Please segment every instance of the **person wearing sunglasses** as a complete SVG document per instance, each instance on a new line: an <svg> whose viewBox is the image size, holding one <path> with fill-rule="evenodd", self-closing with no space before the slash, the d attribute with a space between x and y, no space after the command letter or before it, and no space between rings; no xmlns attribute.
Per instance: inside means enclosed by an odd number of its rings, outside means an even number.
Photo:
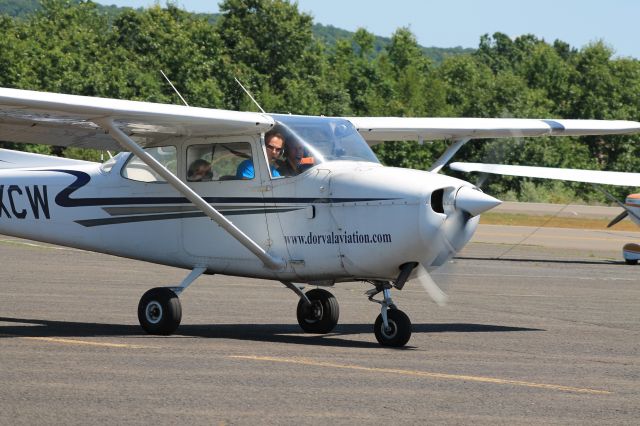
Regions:
<svg viewBox="0 0 640 426"><path fill-rule="evenodd" d="M278 177L282 176L274 166L275 161L279 158L284 148L284 137L279 133L267 133L265 136L265 144L268 162L271 172L271 177ZM237 167L236 178L241 179L253 179L255 175L254 166L251 159L245 160Z"/></svg>

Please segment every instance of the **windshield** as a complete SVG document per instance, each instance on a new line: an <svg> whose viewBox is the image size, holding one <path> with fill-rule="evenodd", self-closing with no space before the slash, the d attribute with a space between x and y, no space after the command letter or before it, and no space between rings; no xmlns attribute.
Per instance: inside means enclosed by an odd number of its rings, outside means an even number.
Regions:
<svg viewBox="0 0 640 426"><path fill-rule="evenodd" d="M285 152L294 147L299 146L304 147L304 156L315 165L328 161L344 160L380 163L373 152L349 120L338 118L317 117L309 116L272 115L277 124L273 130L282 134L285 139Z"/></svg>

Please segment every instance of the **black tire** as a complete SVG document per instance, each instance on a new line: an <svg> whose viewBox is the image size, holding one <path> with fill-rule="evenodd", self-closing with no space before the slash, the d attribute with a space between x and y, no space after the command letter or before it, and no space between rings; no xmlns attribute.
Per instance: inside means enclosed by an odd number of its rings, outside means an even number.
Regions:
<svg viewBox="0 0 640 426"><path fill-rule="evenodd" d="M412 331L412 326L409 317L403 312L397 309L387 309L387 316L390 330L385 330L382 315L378 315L374 325L374 333L377 340L382 346L399 347L404 346L410 339Z"/></svg>
<svg viewBox="0 0 640 426"><path fill-rule="evenodd" d="M626 264L631 265L636 265L638 264L638 260L636 259L625 259Z"/></svg>
<svg viewBox="0 0 640 426"><path fill-rule="evenodd" d="M161 335L170 335L179 327L181 320L181 305L178 296L169 288L160 287L148 290L141 298L138 307L138 317L140 324L145 331L150 334Z"/></svg>
<svg viewBox="0 0 640 426"><path fill-rule="evenodd" d="M339 314L339 306L336 298L328 291L321 289L312 289L306 293L307 298L311 301L312 305L308 306L301 298L297 307L297 316L298 322L303 330L309 333L325 334L330 332L334 329L338 322Z"/></svg>

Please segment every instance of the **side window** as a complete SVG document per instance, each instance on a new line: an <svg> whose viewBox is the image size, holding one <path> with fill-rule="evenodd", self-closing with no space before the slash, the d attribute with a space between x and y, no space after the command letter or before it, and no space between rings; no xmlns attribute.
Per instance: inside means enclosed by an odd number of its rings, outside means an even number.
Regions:
<svg viewBox="0 0 640 426"><path fill-rule="evenodd" d="M251 151L251 144L244 142L232 142L228 143L218 143L203 145L192 145L187 148L187 172L186 170L187 181L192 182L216 181L242 179L242 170L246 171L249 167L253 171L253 165ZM246 173L244 179L247 179Z"/></svg>
<svg viewBox="0 0 640 426"><path fill-rule="evenodd" d="M121 175L125 178L137 181L146 182L165 182L165 180L145 164L141 159L134 155L131 155L122 170ZM175 175L177 172L177 152L175 146L164 146L162 147L153 147L145 148L145 152L149 154Z"/></svg>

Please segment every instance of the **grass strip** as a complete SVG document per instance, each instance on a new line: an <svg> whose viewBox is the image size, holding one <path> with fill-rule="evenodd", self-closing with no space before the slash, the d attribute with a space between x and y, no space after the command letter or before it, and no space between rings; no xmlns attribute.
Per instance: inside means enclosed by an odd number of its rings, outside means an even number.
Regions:
<svg viewBox="0 0 640 426"><path fill-rule="evenodd" d="M549 215L531 215L511 213L495 213L489 212L481 215L480 223L494 225L521 226L549 227L583 229L605 229L611 219L603 218L557 217L553 217ZM630 220L626 219L611 228L612 230L623 231L640 231L640 228Z"/></svg>

